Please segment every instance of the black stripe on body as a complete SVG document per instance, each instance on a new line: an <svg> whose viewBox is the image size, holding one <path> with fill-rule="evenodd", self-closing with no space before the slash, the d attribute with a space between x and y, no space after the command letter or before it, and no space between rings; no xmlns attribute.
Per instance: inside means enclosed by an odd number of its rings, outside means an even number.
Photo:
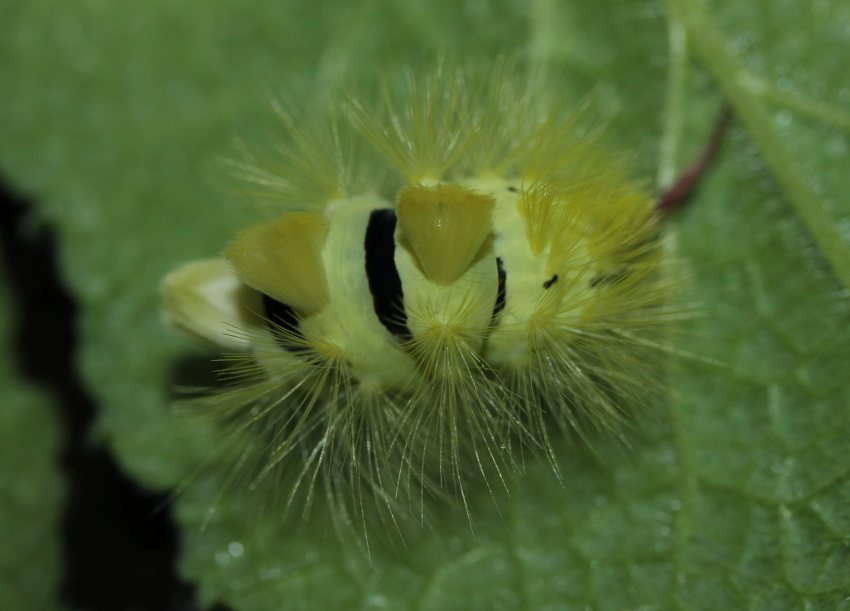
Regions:
<svg viewBox="0 0 850 611"><path fill-rule="evenodd" d="M266 294L262 294L265 314L268 321L267 325L272 332L279 345L291 353L300 355L309 351L305 338L299 326L297 315L292 307L274 299Z"/></svg>
<svg viewBox="0 0 850 611"><path fill-rule="evenodd" d="M370 215L365 238L365 267L369 288L373 298L374 310L380 321L388 331L402 341L409 341L413 337L408 327L404 308L402 284L394 259L395 247L395 231L397 220L394 209L387 208L373 210Z"/></svg>
<svg viewBox="0 0 850 611"><path fill-rule="evenodd" d="M498 283L497 295L491 319L494 323L499 313L506 307L506 274L501 257L497 257L496 260L497 265Z"/></svg>

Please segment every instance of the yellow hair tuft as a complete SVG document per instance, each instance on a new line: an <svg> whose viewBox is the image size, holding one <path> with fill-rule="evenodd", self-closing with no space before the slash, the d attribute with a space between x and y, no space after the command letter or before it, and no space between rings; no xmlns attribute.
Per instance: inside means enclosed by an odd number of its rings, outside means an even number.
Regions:
<svg viewBox="0 0 850 611"><path fill-rule="evenodd" d="M490 234L492 227L492 216L495 205L495 199L454 183L442 183L431 186L419 184L406 187L399 193L397 212L403 238L411 248L424 275L435 284L445 286L453 283L465 273Z"/></svg>
<svg viewBox="0 0 850 611"><path fill-rule="evenodd" d="M312 313L320 311L328 305L330 299L326 273L321 255L330 227L329 219L319 213L303 212L293 212L274 220L253 226L241 231L226 247L224 254L241 280L247 285L301 312Z"/></svg>

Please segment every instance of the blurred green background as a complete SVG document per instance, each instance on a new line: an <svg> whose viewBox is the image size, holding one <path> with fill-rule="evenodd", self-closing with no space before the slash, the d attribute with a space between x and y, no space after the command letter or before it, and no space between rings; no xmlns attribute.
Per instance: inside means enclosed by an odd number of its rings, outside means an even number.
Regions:
<svg viewBox="0 0 850 611"><path fill-rule="evenodd" d="M3 329L0 446L0 609L46 609L61 606L94 609L191 608L191 587L178 584L169 564L168 515L174 515L179 548L175 571L197 590L198 605L243 609L850 609L850 197L850 3L838 0L612 0L322 1L151 0L142 4L98 0L3 0L0 4L0 173L9 193L2 217L6 274L0 300ZM206 530L199 530L223 483L213 474L200 476L167 510L136 515L126 494L153 510L160 495L180 484L209 452L210 432L175 428L169 407L176 373L198 350L162 327L158 310L158 280L181 261L216 254L246 214L228 192L220 159L236 155L235 138L260 142L278 130L266 93L319 75L332 81L374 73L439 52L482 58L519 53L550 64L561 77L565 107L592 97L616 144L633 153L638 171L662 188L698 153L725 98L737 113L719 154L687 207L668 221L666 234L694 281L693 299L705 313L681 339L668 399L626 454L603 438L594 456L582 448L564 448L563 487L545 465L530 463L525 477L497 500L474 499L476 537L465 522L445 521L439 533L422 533L397 550L375 543L370 561L345 552L320 518L294 525L255 516L240 495L224 495ZM124 561L75 529L87 520L112 538L116 521L136 533L125 540ZM96 455L122 471L105 475L89 460ZM91 517L91 494L112 512ZM50 276L50 243L54 243L58 278Z"/></svg>

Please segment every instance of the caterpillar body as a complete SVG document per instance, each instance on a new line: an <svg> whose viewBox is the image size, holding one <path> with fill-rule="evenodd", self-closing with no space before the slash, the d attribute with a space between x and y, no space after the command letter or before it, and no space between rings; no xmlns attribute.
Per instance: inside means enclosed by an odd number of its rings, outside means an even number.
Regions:
<svg viewBox="0 0 850 611"><path fill-rule="evenodd" d="M290 505L302 489L308 502L317 484L344 522L370 499L393 514L422 515L430 498L465 498L469 482L503 476L520 466L525 447L543 452L555 463L552 438L556 431L584 436L593 427L618 432L658 379L659 334L669 313L670 295L652 196L603 151L595 134L582 129L574 113L563 112L544 80L504 66L487 71L437 69L380 87L379 102L337 92L300 114L280 110L288 134L274 165L240 165L271 207L270 219L238 231L219 258L187 263L164 280L165 314L171 325L235 352L231 387L194 403L247 441L239 460L255 483L264 481Z"/></svg>

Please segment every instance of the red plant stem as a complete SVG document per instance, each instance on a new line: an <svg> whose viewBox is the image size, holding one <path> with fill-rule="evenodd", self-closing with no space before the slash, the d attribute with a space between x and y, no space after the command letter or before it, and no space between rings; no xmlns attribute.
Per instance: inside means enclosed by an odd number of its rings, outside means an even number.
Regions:
<svg viewBox="0 0 850 611"><path fill-rule="evenodd" d="M724 133L733 114L731 105L724 103L720 116L715 126L710 139L699 156L660 197L656 209L663 214L669 212L678 206L691 192L722 142Z"/></svg>

